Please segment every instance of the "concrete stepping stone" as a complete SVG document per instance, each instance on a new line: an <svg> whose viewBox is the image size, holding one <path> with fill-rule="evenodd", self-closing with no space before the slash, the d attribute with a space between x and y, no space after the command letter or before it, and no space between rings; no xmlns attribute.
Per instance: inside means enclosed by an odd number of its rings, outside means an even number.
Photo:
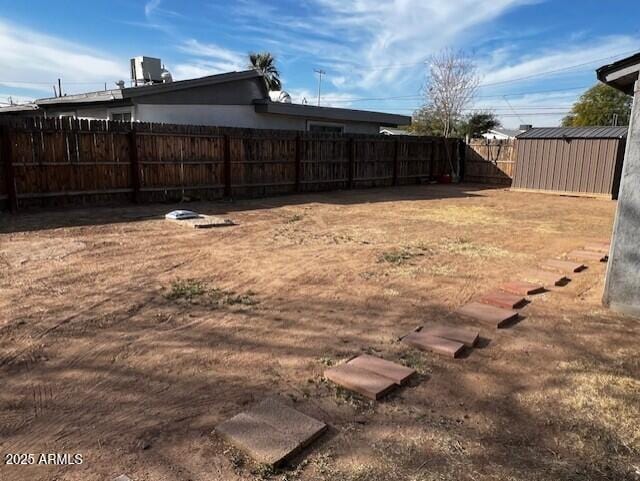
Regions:
<svg viewBox="0 0 640 481"><path fill-rule="evenodd" d="M350 360L347 364L369 371L389 379L398 385L403 385L409 378L415 374L415 370L402 365L373 356L367 354L363 354Z"/></svg>
<svg viewBox="0 0 640 481"><path fill-rule="evenodd" d="M494 291L484 295L478 299L480 302L502 308L507 309L517 309L523 307L527 301L523 296L509 293L502 291Z"/></svg>
<svg viewBox="0 0 640 481"><path fill-rule="evenodd" d="M556 259L550 259L541 264L541 267L544 269L553 271L570 272L578 273L587 268L587 266L581 263Z"/></svg>
<svg viewBox="0 0 640 481"><path fill-rule="evenodd" d="M499 286L499 289L509 293L523 296L539 294L545 292L544 286L538 283L534 283L522 281L511 281L503 284Z"/></svg>
<svg viewBox="0 0 640 481"><path fill-rule="evenodd" d="M479 332L476 330L449 326L429 325L424 327L418 332L421 332L453 341L459 342L470 348L474 347L477 343L479 339Z"/></svg>
<svg viewBox="0 0 640 481"><path fill-rule="evenodd" d="M610 244L608 243L594 242L585 245L584 250L590 251L601 252L604 254L608 254L610 250Z"/></svg>
<svg viewBox="0 0 640 481"><path fill-rule="evenodd" d="M498 328L504 327L518 317L518 312L510 309L506 309L497 307L479 302L471 302L459 308L456 312L465 316L471 317L490 324Z"/></svg>
<svg viewBox="0 0 640 481"><path fill-rule="evenodd" d="M570 258L580 260L593 260L601 262L608 262L608 254L604 254L600 252L585 250L574 250L566 255Z"/></svg>
<svg viewBox="0 0 640 481"><path fill-rule="evenodd" d="M327 429L327 425L288 406L281 401L269 397L247 411L241 413L222 423L216 427L216 431L221 437L234 446L250 455L256 461L273 467L280 464L312 442Z"/></svg>
<svg viewBox="0 0 640 481"><path fill-rule="evenodd" d="M324 377L338 385L374 400L378 400L389 392L397 387L396 381L376 373L356 366L349 363L344 363L324 371Z"/></svg>
<svg viewBox="0 0 640 481"><path fill-rule="evenodd" d="M528 281L533 281L540 282L544 287L553 286L564 286L571 280L564 275L542 270L532 270L524 273L523 278Z"/></svg>
<svg viewBox="0 0 640 481"><path fill-rule="evenodd" d="M447 356L447 357L456 358L461 354L465 346L462 342L455 341L439 337L423 331L416 332L412 332L402 338L402 342L416 348L423 350L430 351Z"/></svg>

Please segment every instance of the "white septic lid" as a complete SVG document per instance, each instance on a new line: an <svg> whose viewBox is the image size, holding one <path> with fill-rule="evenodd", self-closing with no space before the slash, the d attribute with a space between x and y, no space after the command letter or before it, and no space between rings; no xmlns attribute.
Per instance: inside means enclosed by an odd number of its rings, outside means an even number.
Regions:
<svg viewBox="0 0 640 481"><path fill-rule="evenodd" d="M166 219L177 220L190 219L199 217L199 215L195 212L187 210L174 210L174 211L167 213L165 216Z"/></svg>

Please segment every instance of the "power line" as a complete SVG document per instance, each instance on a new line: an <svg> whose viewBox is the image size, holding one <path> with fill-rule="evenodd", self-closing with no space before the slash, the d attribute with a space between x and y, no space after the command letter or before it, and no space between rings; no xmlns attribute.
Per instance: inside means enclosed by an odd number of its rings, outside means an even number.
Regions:
<svg viewBox="0 0 640 481"><path fill-rule="evenodd" d="M324 100L334 103L346 103L372 101L399 100L405 101L425 98L423 95L413 94L415 95L394 96L384 97L378 97L350 98L352 99L324 97ZM559 89L533 90L534 91L512 93L492 95L484 95L476 96L477 99L492 98L501 98L505 96L509 97L530 95L532 94L561 92L579 90L588 88L592 85L585 85L583 86L571 87Z"/></svg>
<svg viewBox="0 0 640 481"><path fill-rule="evenodd" d="M518 117L522 124L523 123L525 122L522 119L516 112L508 101L506 96L502 97L509 107L512 112Z"/></svg>
<svg viewBox="0 0 640 481"><path fill-rule="evenodd" d="M37 81L15 80L0 80L0 83L5 84L10 84L8 83L17 84L23 84L44 85L52 85L57 81ZM96 84L100 85L104 84L104 81L94 81L96 82L88 81L64 81L65 84L84 85L96 85Z"/></svg>
<svg viewBox="0 0 640 481"><path fill-rule="evenodd" d="M489 86L505 84L538 77L541 76L569 71L577 68L589 65L593 63L612 59L632 53L637 52L637 49L633 49L635 50L620 53L613 55L591 60L590 61L557 69L540 72L522 77L501 81L489 83L481 83L480 86Z"/></svg>

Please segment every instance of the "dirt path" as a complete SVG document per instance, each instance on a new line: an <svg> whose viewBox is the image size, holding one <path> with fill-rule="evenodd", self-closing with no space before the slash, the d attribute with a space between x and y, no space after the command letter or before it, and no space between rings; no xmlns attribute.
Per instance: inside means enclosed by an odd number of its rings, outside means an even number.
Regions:
<svg viewBox="0 0 640 481"><path fill-rule="evenodd" d="M481 328L484 347L455 362L410 350L394 341L400 334L427 320L462 321L450 313L461 304L542 261L609 235L615 204L607 201L526 194L467 186L425 186L188 205L204 213L232 217L237 227L203 230L181 228L159 218L170 206L159 205L28 214L0 219L0 453L81 453L85 462L74 466L0 466L0 480L109 480L123 472L136 481L240 479L335 480L541 480L639 479L640 455L640 370L637 321L612 314L599 306L605 265L592 265L564 288L541 295L524 311L526 318L513 328L498 332ZM304 454L294 468L269 475L224 446L211 432L215 425L266 395L287 396L300 410L330 423L331 432ZM344 395L322 380L323 367L365 350L418 368L420 379L377 405Z"/></svg>

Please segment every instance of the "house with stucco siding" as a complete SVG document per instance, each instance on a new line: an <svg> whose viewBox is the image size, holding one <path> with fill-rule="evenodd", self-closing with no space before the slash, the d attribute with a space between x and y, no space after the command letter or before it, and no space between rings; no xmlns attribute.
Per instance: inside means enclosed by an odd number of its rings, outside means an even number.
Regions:
<svg viewBox="0 0 640 481"><path fill-rule="evenodd" d="M343 133L379 134L381 127L393 127L410 124L411 118L407 116L377 112L297 104L286 101L272 101L261 73L254 70L246 70L177 81L146 82L126 88L121 81L121 88L40 99L22 109L18 106L4 109L4 115L42 115L48 117L71 117L89 119L220 126L261 129L275 129Z"/></svg>

